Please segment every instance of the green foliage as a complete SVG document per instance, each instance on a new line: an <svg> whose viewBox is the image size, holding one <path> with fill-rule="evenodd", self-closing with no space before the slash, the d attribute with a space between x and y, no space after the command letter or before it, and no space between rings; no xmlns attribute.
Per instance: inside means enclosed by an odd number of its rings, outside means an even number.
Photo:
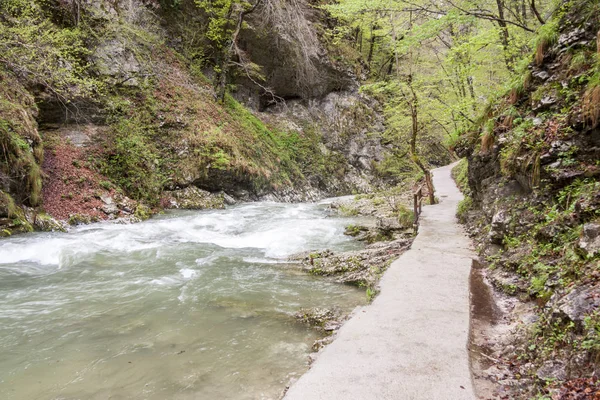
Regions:
<svg viewBox="0 0 600 400"><path fill-rule="evenodd" d="M9 194L2 191L0 191L0 217L6 217L11 218L17 215L17 208L13 199Z"/></svg>
<svg viewBox="0 0 600 400"><path fill-rule="evenodd" d="M462 159L452 170L452 176L458 187L465 197L458 204L456 211L456 218L462 223L467 223L467 214L473 207L473 200L471 197L471 189L469 186L469 163L466 159Z"/></svg>
<svg viewBox="0 0 600 400"><path fill-rule="evenodd" d="M234 27L232 24L234 16L232 14L233 9L237 4L242 5L249 6L250 3L233 0L195 0L196 5L206 12L209 17L209 21L206 33L206 37L213 42L216 48L221 49L226 46L231 39Z"/></svg>
<svg viewBox="0 0 600 400"><path fill-rule="evenodd" d="M370 286L369 285L366 289L366 298L368 303L372 303L375 298L379 293L380 291L377 289Z"/></svg>
<svg viewBox="0 0 600 400"><path fill-rule="evenodd" d="M114 146L106 157L106 162L101 166L102 172L109 177L127 192L132 198L145 201L151 204L156 204L162 191L163 175L160 169L162 161L158 151L153 144L151 138L151 131L145 131L139 120L123 118L113 125L113 140Z"/></svg>
<svg viewBox="0 0 600 400"><path fill-rule="evenodd" d="M413 224L415 220L415 216L413 210L409 210L405 205L401 204L397 206L397 214L400 225L406 228L412 227Z"/></svg>
<svg viewBox="0 0 600 400"><path fill-rule="evenodd" d="M142 221L149 219L152 214L152 210L148 207L142 204L138 204L134 212L134 216L138 219Z"/></svg>
<svg viewBox="0 0 600 400"><path fill-rule="evenodd" d="M451 174L457 185L462 193L466 196L470 196L471 192L468 181L468 159L461 159L457 165L452 169Z"/></svg>
<svg viewBox="0 0 600 400"><path fill-rule="evenodd" d="M340 204L339 211L340 213L345 216L354 216L358 215L358 209L355 208L349 205L342 204L341 206Z"/></svg>
<svg viewBox="0 0 600 400"><path fill-rule="evenodd" d="M364 229L364 228L358 225L355 225L351 224L347 226L346 227L344 233L346 235L354 237L358 236Z"/></svg>
<svg viewBox="0 0 600 400"><path fill-rule="evenodd" d="M456 215L458 219L461 223L465 223L467 214L473 207L473 203L472 199L469 195L465 195L464 199L460 201L457 207L457 210Z"/></svg>
<svg viewBox="0 0 600 400"><path fill-rule="evenodd" d="M549 21L538 29L537 36L535 40L535 44L536 52L534 57L535 61L538 65L542 63L546 50L557 42L559 35L560 22L563 15L562 13L558 13Z"/></svg>
<svg viewBox="0 0 600 400"><path fill-rule="evenodd" d="M584 322L584 329L585 335L580 344L582 348L588 350L592 351L596 354L600 354L600 312L594 311L589 315L585 317Z"/></svg>
<svg viewBox="0 0 600 400"><path fill-rule="evenodd" d="M2 0L2 17L0 24L0 50L3 65L11 70L21 79L25 79L31 84L39 85L66 102L73 96L90 96L103 88L102 82L89 76L86 60L90 53L86 40L87 35L78 27L58 27L52 20L52 6L43 0Z"/></svg>
<svg viewBox="0 0 600 400"><path fill-rule="evenodd" d="M2 157L0 157L0 178L5 177L13 182L13 187L16 187L15 199L19 204L26 203L32 206L38 205L41 197L41 190L42 178L39 164L42 160L43 150L40 138L37 133L34 117L35 108L32 107L33 99L16 80L13 75L0 68L0 146Z"/></svg>

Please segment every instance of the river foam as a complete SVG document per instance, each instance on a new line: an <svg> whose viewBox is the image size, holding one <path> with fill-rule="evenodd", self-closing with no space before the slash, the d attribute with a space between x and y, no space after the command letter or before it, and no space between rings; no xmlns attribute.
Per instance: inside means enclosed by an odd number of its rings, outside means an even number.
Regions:
<svg viewBox="0 0 600 400"><path fill-rule="evenodd" d="M288 255L302 251L326 248L337 250L356 248L357 244L343 234L344 226L353 220L328 216L327 204L250 203L221 210L199 211L176 211L133 225L101 223L73 228L69 233L32 233L0 240L0 353L0 399L84 398L181 399L213 398L234 399L278 398L289 377L298 375L304 370L307 353L317 336L314 332L294 323L290 316L301 307L336 306L349 310L364 300L364 292L299 273L286 260Z"/></svg>

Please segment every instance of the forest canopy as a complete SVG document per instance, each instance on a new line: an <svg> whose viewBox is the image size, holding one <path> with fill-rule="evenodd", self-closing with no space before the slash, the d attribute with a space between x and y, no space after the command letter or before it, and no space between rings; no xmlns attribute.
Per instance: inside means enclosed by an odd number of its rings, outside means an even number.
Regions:
<svg viewBox="0 0 600 400"><path fill-rule="evenodd" d="M551 0L455 0L440 2L433 0L341 0L323 7L339 22L330 32L332 43L337 46L345 44L352 51L358 52L368 67L369 79L361 90L384 100L387 123L387 135L391 141L408 147L411 140L401 140L409 132L425 141L430 135L444 136L448 144L452 144L464 130L470 129L483 109L495 96L511 86L515 72L525 69L530 60L530 54L540 43L534 39L541 33L551 38L557 26L551 26L552 15L558 12L559 2ZM397 150L400 156L411 150L407 148Z"/></svg>

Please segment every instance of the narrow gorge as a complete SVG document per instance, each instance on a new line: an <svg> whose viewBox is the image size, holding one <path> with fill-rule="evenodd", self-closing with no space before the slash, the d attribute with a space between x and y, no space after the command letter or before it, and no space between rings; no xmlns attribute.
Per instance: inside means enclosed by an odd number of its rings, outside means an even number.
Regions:
<svg viewBox="0 0 600 400"><path fill-rule="evenodd" d="M600 395L600 149L600 0L71 0L0 0L0 352L0 397L10 399L198 399L270 399L323 398L596 400Z"/></svg>

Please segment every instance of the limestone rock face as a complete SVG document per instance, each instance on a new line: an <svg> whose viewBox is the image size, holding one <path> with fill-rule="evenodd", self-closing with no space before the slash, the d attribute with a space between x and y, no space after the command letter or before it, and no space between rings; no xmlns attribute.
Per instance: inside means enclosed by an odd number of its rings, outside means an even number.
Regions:
<svg viewBox="0 0 600 400"><path fill-rule="evenodd" d="M331 159L345 160L343 164L344 170L337 176L308 177L312 184L330 195L344 194L352 191L369 192L380 183L376 177L375 165L383 160L391 150L391 146L383 143L380 134L384 131L383 116L377 112L378 105L372 100L356 92L346 91L344 92L332 92L322 98L306 101L298 99L287 101L285 105L277 105L265 111L281 120L286 120L300 131L308 124L317 127L322 137L321 152Z"/></svg>
<svg viewBox="0 0 600 400"><path fill-rule="evenodd" d="M241 32L240 46L251 60L261 67L262 74L265 78L264 86L272 90L275 95L286 100L299 98L306 99L320 98L332 92L351 90L358 87L356 75L349 67L334 61L321 41L316 27L325 19L321 12L304 0L274 2L260 8L248 17L248 27ZM241 93L243 97L252 96L251 91L259 98L259 110L273 100L272 96L264 93L253 83L241 76L238 83L251 90Z"/></svg>
<svg viewBox="0 0 600 400"><path fill-rule="evenodd" d="M584 318L600 306L600 288L596 286L590 286L586 285L575 288L569 293L561 297L558 295L551 300L549 307L552 307L553 317L565 319L576 323L579 328L583 327Z"/></svg>
<svg viewBox="0 0 600 400"><path fill-rule="evenodd" d="M223 195L219 194L213 194L207 191L198 188L194 186L190 186L184 189L166 192L167 204L169 208L184 209L217 209L224 208L225 201Z"/></svg>
<svg viewBox="0 0 600 400"><path fill-rule="evenodd" d="M600 223L588 223L583 226L583 231L582 236L579 242L579 247L588 255L592 257L600 252Z"/></svg>
<svg viewBox="0 0 600 400"><path fill-rule="evenodd" d="M549 361L544 363L542 367L538 369L536 374L539 379L544 380L562 380L566 379L567 375L566 370L566 365L559 361Z"/></svg>
<svg viewBox="0 0 600 400"><path fill-rule="evenodd" d="M111 77L117 83L128 86L136 86L140 83L138 77L142 71L142 66L131 49L125 44L121 38L116 38L103 43L97 48L93 55L93 59L98 72L103 75Z"/></svg>
<svg viewBox="0 0 600 400"><path fill-rule="evenodd" d="M499 211L493 216L491 224L491 229L489 233L489 238L492 243L497 244L502 244L502 241L507 231L509 221L509 217L504 210Z"/></svg>

